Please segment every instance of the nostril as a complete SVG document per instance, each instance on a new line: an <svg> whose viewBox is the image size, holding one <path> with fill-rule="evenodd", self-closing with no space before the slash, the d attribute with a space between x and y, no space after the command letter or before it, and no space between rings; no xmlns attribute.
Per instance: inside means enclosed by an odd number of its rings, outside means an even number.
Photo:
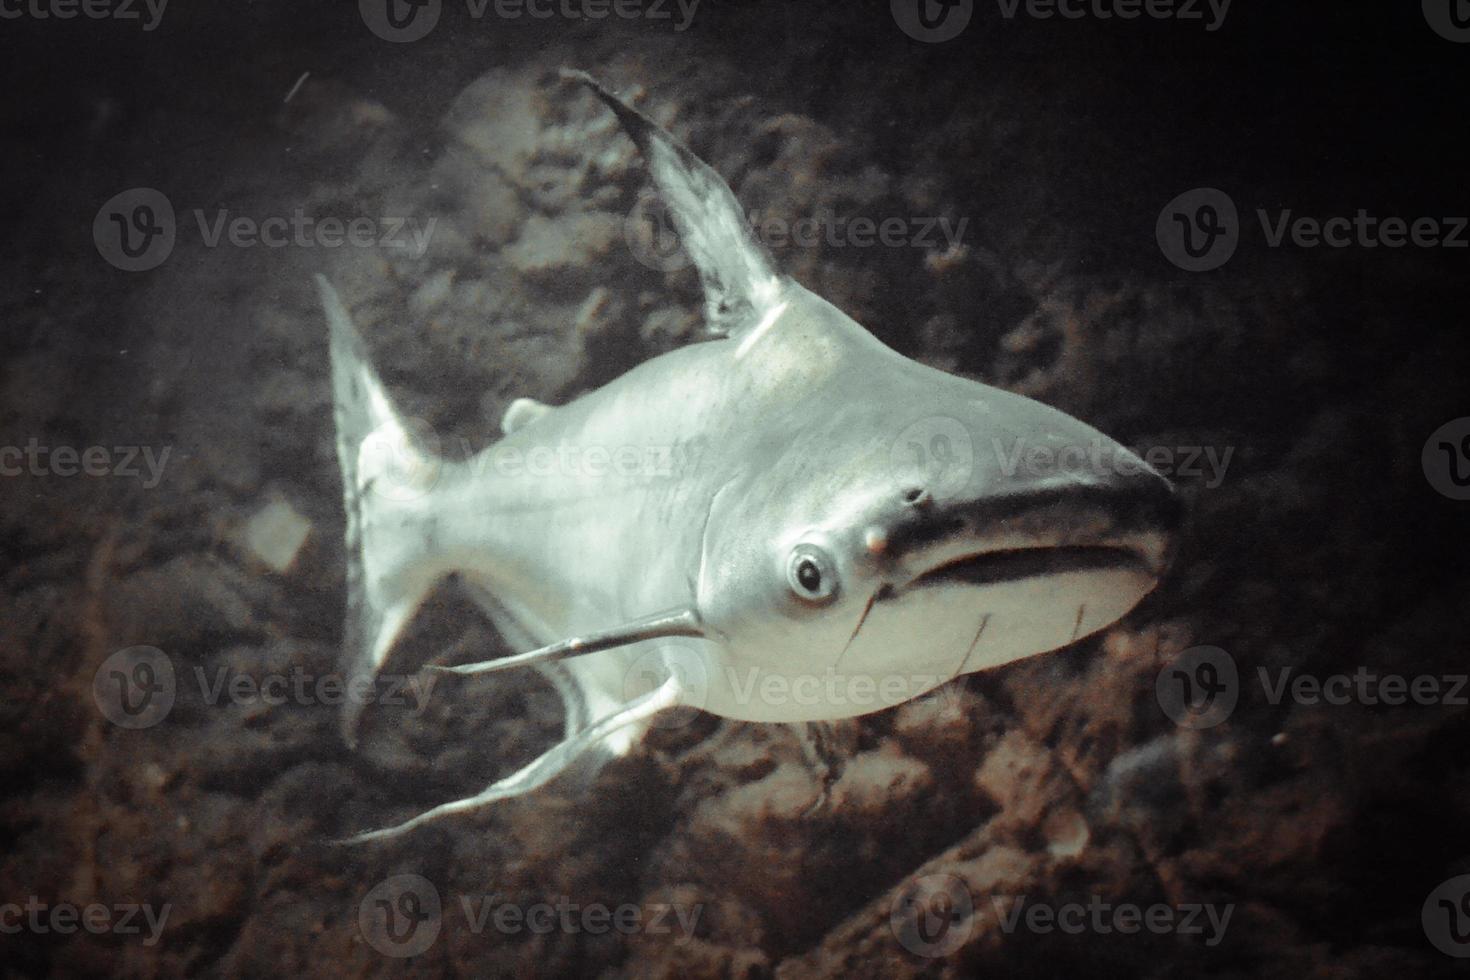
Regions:
<svg viewBox="0 0 1470 980"><path fill-rule="evenodd" d="M911 486L906 488L902 492L902 498L905 504L915 507L922 507L932 501L932 497L925 488Z"/></svg>

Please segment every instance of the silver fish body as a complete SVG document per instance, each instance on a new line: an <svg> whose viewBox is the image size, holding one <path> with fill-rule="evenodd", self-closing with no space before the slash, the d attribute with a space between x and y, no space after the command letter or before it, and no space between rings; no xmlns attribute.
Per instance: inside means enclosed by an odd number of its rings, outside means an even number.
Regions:
<svg viewBox="0 0 1470 980"><path fill-rule="evenodd" d="M549 754L473 799L447 805L383 834L537 787L589 752L626 752L655 713L678 704L757 723L822 721L870 713L915 697L955 677L1068 645L1117 621L1154 587L1165 567L1179 509L1169 483L1127 450L1077 419L1032 400L925 366L892 351L831 304L773 270L768 256L747 236L729 188L671 136L582 76L614 110L645 154L704 282L714 339L662 354L569 404L553 408L520 401L507 414L504 439L461 464L428 459L395 413L339 298L320 282L331 328L339 444L348 514L349 606L345 660L358 677L376 673L399 631L434 584L451 572L460 574L520 656L454 669L475 674L525 662L543 670L567 701L567 739ZM1018 446L1087 459L1088 465L1036 470L1003 450Z"/></svg>

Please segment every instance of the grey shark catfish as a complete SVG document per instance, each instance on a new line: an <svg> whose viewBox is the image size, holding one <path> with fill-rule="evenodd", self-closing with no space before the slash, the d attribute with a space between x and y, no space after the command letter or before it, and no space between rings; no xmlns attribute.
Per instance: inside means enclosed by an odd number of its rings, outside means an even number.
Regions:
<svg viewBox="0 0 1470 980"><path fill-rule="evenodd" d="M468 675L529 666L542 672L565 700L566 734L556 747L486 790L354 841L393 836L436 818L532 791L580 761L628 752L660 710L684 706L751 722L817 723L889 708L957 677L1063 647L1117 622L1154 588L1166 565L1179 509L1169 483L1128 450L1070 416L1032 400L925 366L886 347L833 305L775 270L771 256L751 237L734 194L719 176L662 128L582 73L563 72L606 102L640 150L703 286L710 339L668 352L562 407L517 399L502 420L503 439L465 462L430 458L395 411L344 305L324 278L318 281L330 328L338 453L345 487L348 604L344 659L352 679L375 677L400 631L435 584L455 572L519 655L443 669ZM1090 462L1038 473L988 449L1018 442ZM343 717L344 737L354 742L358 708Z"/></svg>

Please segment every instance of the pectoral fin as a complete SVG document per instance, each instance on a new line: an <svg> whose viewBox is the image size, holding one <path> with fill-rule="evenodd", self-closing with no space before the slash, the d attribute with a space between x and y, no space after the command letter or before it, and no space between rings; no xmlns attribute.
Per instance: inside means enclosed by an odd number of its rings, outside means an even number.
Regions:
<svg viewBox="0 0 1470 980"><path fill-rule="evenodd" d="M694 609L688 608L658 614L602 631L587 634L521 654L490 661L451 667L431 666L431 670L468 676L527 666L535 666L582 656L646 640L674 636L707 637L709 632Z"/></svg>
<svg viewBox="0 0 1470 980"><path fill-rule="evenodd" d="M782 282L766 249L752 236L737 197L719 175L659 125L617 97L584 72L564 69L561 77L585 84L611 108L646 160L658 191L668 206L683 246L698 270L705 294L707 324L711 334L737 338L763 321L768 311L779 303Z"/></svg>
<svg viewBox="0 0 1470 980"><path fill-rule="evenodd" d="M543 417L552 411L554 407L529 398L516 398L507 408L502 418L501 427L503 434L508 436Z"/></svg>

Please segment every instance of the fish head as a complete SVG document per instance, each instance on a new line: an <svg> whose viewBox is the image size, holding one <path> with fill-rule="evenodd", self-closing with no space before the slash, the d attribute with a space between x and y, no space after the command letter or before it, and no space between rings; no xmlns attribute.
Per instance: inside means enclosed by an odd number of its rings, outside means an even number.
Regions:
<svg viewBox="0 0 1470 980"><path fill-rule="evenodd" d="M1154 589L1168 564L1182 508L1170 483L1132 452L1088 425L1040 402L896 358L874 358L877 369L867 375L857 367L865 358L841 358L832 385L811 374L805 394L791 395L748 458L757 460L719 490L709 510L696 604L710 632L713 659L705 708L721 715L755 721L810 721L864 714L906 701L959 676L1068 646L1117 622Z"/></svg>

